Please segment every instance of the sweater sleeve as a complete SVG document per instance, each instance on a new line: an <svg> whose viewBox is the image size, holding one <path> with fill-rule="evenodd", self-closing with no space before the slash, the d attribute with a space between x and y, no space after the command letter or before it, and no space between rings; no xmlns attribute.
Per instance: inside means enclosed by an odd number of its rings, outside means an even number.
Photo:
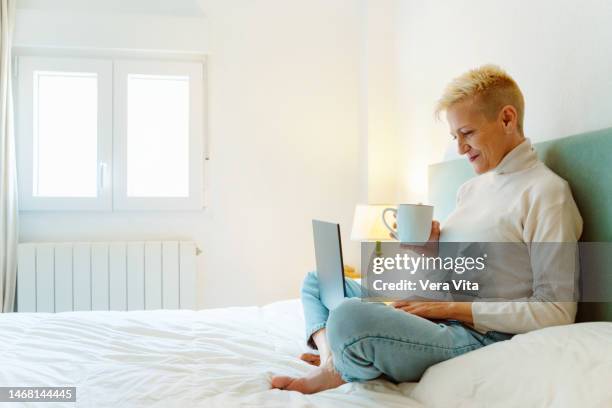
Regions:
<svg viewBox="0 0 612 408"><path fill-rule="evenodd" d="M574 323L577 308L578 268L578 251L577 242L582 232L582 219L566 182L562 182L538 193L542 199L533 200L524 220L524 233L523 240L527 243L533 275L532 296L510 301L497 301L475 302L471 305L475 329L484 333L491 330L517 334L550 326Z"/></svg>

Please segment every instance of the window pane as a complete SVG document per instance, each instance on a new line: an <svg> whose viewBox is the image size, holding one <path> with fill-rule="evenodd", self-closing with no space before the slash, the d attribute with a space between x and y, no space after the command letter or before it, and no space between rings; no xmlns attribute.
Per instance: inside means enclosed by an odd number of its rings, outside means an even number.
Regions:
<svg viewBox="0 0 612 408"><path fill-rule="evenodd" d="M127 195L131 197L189 197L189 78L181 76L140 75L130 74L128 78L127 135Z"/></svg>
<svg viewBox="0 0 612 408"><path fill-rule="evenodd" d="M54 72L36 71L34 77L34 166L33 195L41 197L96 197L97 193L97 73Z"/></svg>

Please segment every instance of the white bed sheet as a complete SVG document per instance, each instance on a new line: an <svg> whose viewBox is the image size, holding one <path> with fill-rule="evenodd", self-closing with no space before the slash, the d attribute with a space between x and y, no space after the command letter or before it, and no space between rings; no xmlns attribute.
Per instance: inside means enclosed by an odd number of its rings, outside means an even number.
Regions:
<svg viewBox="0 0 612 408"><path fill-rule="evenodd" d="M421 407L420 403L408 397L415 384L395 385L382 379L363 384L346 384L336 389L309 396L293 392L270 390L269 380L272 374L304 375L313 368L296 357L306 350L303 338L303 316L298 299L259 307L224 308L199 311L67 312L58 314L26 313L0 315L0 386L77 386L77 407L227 407L238 406L295 407L326 406L338 408L347 406L356 407L384 406L393 407ZM74 406L74 403L53 403L53 407Z"/></svg>

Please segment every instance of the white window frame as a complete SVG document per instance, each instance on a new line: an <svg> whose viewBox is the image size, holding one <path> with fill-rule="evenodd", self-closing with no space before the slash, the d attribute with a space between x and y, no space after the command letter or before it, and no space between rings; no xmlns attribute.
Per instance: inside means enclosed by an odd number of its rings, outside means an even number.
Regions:
<svg viewBox="0 0 612 408"><path fill-rule="evenodd" d="M204 149L203 137L204 125L203 80L204 76L202 64L190 62L181 62L138 60L119 60L114 63L114 145L113 207L118 210L157 210L162 209L185 210L195 210L203 208L203 181ZM189 197L127 197L127 80L129 74L183 76L187 76L189 80L189 97L190 101L189 124Z"/></svg>
<svg viewBox="0 0 612 408"><path fill-rule="evenodd" d="M18 72L17 130L17 142L20 210L112 210L112 193L110 180L112 157L112 62L108 60L83 58L82 59L37 57L19 57ZM47 71L79 72L96 73L98 81L97 152L97 197L42 197L34 196L34 163L33 159L35 146L34 111L34 71Z"/></svg>
<svg viewBox="0 0 612 408"><path fill-rule="evenodd" d="M143 54L141 59L135 59L124 53L117 56L84 52L84 57L59 55L45 51L39 54L45 56L20 55L16 56L17 136L18 170L20 198L20 210L26 211L73 210L80 211L165 210L201 210L205 207L204 176L206 140L205 131L206 127L205 88L206 61L204 57L177 58ZM33 195L33 154L34 144L33 121L33 84L34 72L42 70L76 72L94 72L98 74L98 182L97 197L38 197ZM188 76L190 81L189 144L189 197L127 197L127 74L162 75L177 75Z"/></svg>

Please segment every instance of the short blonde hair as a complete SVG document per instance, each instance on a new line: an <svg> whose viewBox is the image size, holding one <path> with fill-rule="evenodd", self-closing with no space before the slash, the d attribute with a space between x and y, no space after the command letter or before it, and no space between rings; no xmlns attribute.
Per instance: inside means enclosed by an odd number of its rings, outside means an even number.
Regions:
<svg viewBox="0 0 612 408"><path fill-rule="evenodd" d="M436 117L439 117L440 113L447 110L454 104L474 97L487 118L491 120L495 119L502 108L507 105L512 105L517 111L517 119L519 131L523 132L524 106L524 97L519 87L512 77L499 67L491 64L487 64L469 71L453 79L444 90L442 97L438 100L435 111Z"/></svg>

